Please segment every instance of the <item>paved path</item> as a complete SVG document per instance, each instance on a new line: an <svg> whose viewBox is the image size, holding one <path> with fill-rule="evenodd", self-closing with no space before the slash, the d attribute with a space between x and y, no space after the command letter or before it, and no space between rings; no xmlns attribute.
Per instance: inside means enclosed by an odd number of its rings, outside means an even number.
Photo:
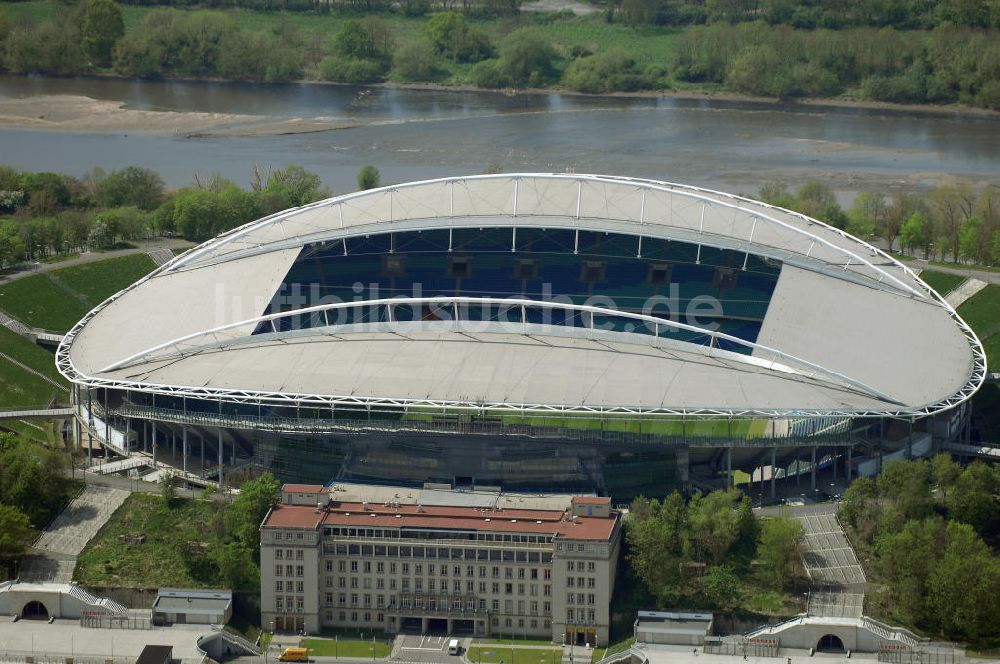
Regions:
<svg viewBox="0 0 1000 664"><path fill-rule="evenodd" d="M959 264L944 266L946 265L938 265L922 259L904 260L900 259L901 262L916 271L923 270L929 270L973 278L983 281L989 284L1000 284L1000 272L996 272L972 268L963 267Z"/></svg>
<svg viewBox="0 0 1000 664"><path fill-rule="evenodd" d="M30 269L0 275L0 284L12 281L42 272L46 272L121 256L158 251L162 249L187 248L194 246L191 242L180 239L172 239L159 238L152 240L138 242L136 247L132 248L102 252L87 252L67 260L51 263L42 263L32 264Z"/></svg>
<svg viewBox="0 0 1000 664"><path fill-rule="evenodd" d="M976 278L969 278L947 294L945 297L946 301L954 308L958 308L963 303L988 285L985 281L980 280Z"/></svg>
<svg viewBox="0 0 1000 664"><path fill-rule="evenodd" d="M39 583L43 582L66 583L71 581L76 561L76 557L103 526L129 495L129 491L89 484L56 518L43 532L24 561L19 576L20 581Z"/></svg>

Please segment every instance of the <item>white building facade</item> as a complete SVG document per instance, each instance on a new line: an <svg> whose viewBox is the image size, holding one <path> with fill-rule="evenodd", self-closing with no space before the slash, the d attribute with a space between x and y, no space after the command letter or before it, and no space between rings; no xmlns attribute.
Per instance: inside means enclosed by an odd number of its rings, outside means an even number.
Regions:
<svg viewBox="0 0 1000 664"><path fill-rule="evenodd" d="M455 492L445 505L426 505L372 495L373 500L343 500L319 486L284 485L281 502L273 507L261 527L262 624L278 631L317 631L326 627L368 628L387 632L412 631L489 636L516 636L595 645L607 643L613 590L621 539L621 513L611 509L609 498L573 497L564 509L517 508L470 499L464 506L462 493Z"/></svg>

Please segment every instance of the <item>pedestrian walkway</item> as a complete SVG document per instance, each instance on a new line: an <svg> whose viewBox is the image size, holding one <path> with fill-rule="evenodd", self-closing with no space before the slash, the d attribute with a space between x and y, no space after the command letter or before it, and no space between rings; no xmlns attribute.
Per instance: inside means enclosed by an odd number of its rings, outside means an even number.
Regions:
<svg viewBox="0 0 1000 664"><path fill-rule="evenodd" d="M23 562L19 577L22 582L45 583L67 583L71 580L76 561L76 557L103 526L129 495L130 491L89 484L53 521L43 532Z"/></svg>
<svg viewBox="0 0 1000 664"><path fill-rule="evenodd" d="M158 267L163 265L173 259L174 255L173 251L167 247L159 247L161 248L152 249L146 252L149 257Z"/></svg>
<svg viewBox="0 0 1000 664"><path fill-rule="evenodd" d="M836 516L836 503L820 511L793 515L803 526L805 531L804 550L802 556L804 566L811 581L812 588L806 615L842 618L860 618L862 614L866 579L862 568Z"/></svg>
<svg viewBox="0 0 1000 664"><path fill-rule="evenodd" d="M36 551L76 556L98 532L129 495L128 491L100 486L88 485L56 518L42 534L33 547Z"/></svg>
<svg viewBox="0 0 1000 664"><path fill-rule="evenodd" d="M963 282L945 296L945 300L954 308L958 307L974 295L989 285L984 281L974 278L969 278Z"/></svg>

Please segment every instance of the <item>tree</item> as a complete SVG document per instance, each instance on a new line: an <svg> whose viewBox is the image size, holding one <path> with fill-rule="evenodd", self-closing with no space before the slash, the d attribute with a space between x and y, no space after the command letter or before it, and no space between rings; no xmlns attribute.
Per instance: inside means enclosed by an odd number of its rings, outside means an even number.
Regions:
<svg viewBox="0 0 1000 664"><path fill-rule="evenodd" d="M880 193L868 192L862 192L855 200L848 214L849 221L848 230L854 235L863 239L867 239L873 236L884 226L887 207L884 196Z"/></svg>
<svg viewBox="0 0 1000 664"><path fill-rule="evenodd" d="M122 169L114 170L103 178L97 185L96 198L99 205L106 207L134 206L144 210L153 210L161 203L164 197L164 184L159 174L153 170L137 166L129 166Z"/></svg>
<svg viewBox="0 0 1000 664"><path fill-rule="evenodd" d="M875 480L867 477L858 477L844 492L843 501L838 513L839 517L856 530L863 541L869 545L873 542L879 518L878 489Z"/></svg>
<svg viewBox="0 0 1000 664"><path fill-rule="evenodd" d="M944 546L945 524L940 518L908 521L898 533L889 532L881 534L877 539L876 546L879 567L888 583L897 615L912 624L921 624L927 617L927 581L934 567L940 550Z"/></svg>
<svg viewBox="0 0 1000 664"><path fill-rule="evenodd" d="M924 217L918 212L914 212L903 224L900 231L900 240L901 246L904 251L908 249L912 251L919 248L924 250L924 258L927 259L928 249L931 241L928 237L925 226Z"/></svg>
<svg viewBox="0 0 1000 664"><path fill-rule="evenodd" d="M240 488L240 493L226 511L227 526L234 539L256 556L259 552L259 531L260 525L278 497L281 484L268 472L257 478L246 482Z"/></svg>
<svg viewBox="0 0 1000 664"><path fill-rule="evenodd" d="M160 480L160 491L165 503L168 508L173 508L177 501L177 479L173 473L167 473L162 476Z"/></svg>
<svg viewBox="0 0 1000 664"><path fill-rule="evenodd" d="M931 458L931 473L934 484L941 493L943 498L947 500L949 491L962 472L961 466L953 460L950 454L942 452L937 454Z"/></svg>
<svg viewBox="0 0 1000 664"><path fill-rule="evenodd" d="M31 543L32 532L28 516L14 506L0 503L0 560L11 560L17 558L23 554Z"/></svg>
<svg viewBox="0 0 1000 664"><path fill-rule="evenodd" d="M757 550L757 559L762 563L761 576L766 579L772 588L785 589L793 586L802 574L801 558L805 533L802 524L798 521L784 515L779 517L763 521L760 534L760 540Z"/></svg>
<svg viewBox="0 0 1000 664"><path fill-rule="evenodd" d="M930 465L925 461L893 461L887 463L876 481L881 499L892 501L897 507L905 520L920 519L930 515L933 505L930 489Z"/></svg>
<svg viewBox="0 0 1000 664"><path fill-rule="evenodd" d="M98 66L107 67L111 65L112 51L116 43L123 37L125 32L122 12L115 0L86 0L82 29L82 47Z"/></svg>
<svg viewBox="0 0 1000 664"><path fill-rule="evenodd" d="M1000 594L1000 563L969 524L950 522L947 527L948 542L943 554L929 574L927 603L933 610L935 627L951 638L978 640L995 634L995 627L1000 618L1000 604L995 600Z"/></svg>
<svg viewBox="0 0 1000 664"><path fill-rule="evenodd" d="M436 54L433 47L424 40L407 44L398 49L394 55L394 71L400 76L407 80L414 81L432 81L441 74L436 62Z"/></svg>
<svg viewBox="0 0 1000 664"><path fill-rule="evenodd" d="M989 466L977 460L967 466L955 480L953 489L946 502L950 519L967 523L973 527L980 536L986 538L995 536L1000 525L1000 501L997 496L1000 491L1000 482L997 475Z"/></svg>
<svg viewBox="0 0 1000 664"><path fill-rule="evenodd" d="M217 544L212 551L212 556L219 570L219 575L229 589L259 589L259 573L255 564L252 551L239 542L229 542L224 544Z"/></svg>
<svg viewBox="0 0 1000 664"><path fill-rule="evenodd" d="M357 20L349 20L344 22L333 41L333 49L336 54L346 58L367 59L379 59L384 55L377 46L373 32Z"/></svg>
<svg viewBox="0 0 1000 664"><path fill-rule="evenodd" d="M740 581L732 565L726 564L712 566L701 579L700 585L702 594L709 605L717 609L728 610L735 609L738 605L740 594Z"/></svg>
<svg viewBox="0 0 1000 664"><path fill-rule="evenodd" d="M364 165L357 174L357 181L359 190L368 190L378 187L380 183L380 175L379 171L375 166L369 165Z"/></svg>
<svg viewBox="0 0 1000 664"><path fill-rule="evenodd" d="M323 188L321 180L318 175L307 170L301 166L292 164L281 170L276 170L269 175L264 192L281 192L293 206L300 206L331 196L329 189Z"/></svg>
<svg viewBox="0 0 1000 664"><path fill-rule="evenodd" d="M468 24L463 16L455 12L438 12L426 23L422 30L422 34L433 46L438 53L456 62L477 62L492 56L493 49L486 34Z"/></svg>
<svg viewBox="0 0 1000 664"><path fill-rule="evenodd" d="M34 526L43 527L62 499L62 471L65 465L63 457L54 450L10 434L0 434L0 502L16 507L26 515Z"/></svg>
<svg viewBox="0 0 1000 664"><path fill-rule="evenodd" d="M747 520L753 524L753 517L748 498L738 490L732 489L727 491L714 491L705 495L700 494L693 497L688 507L688 512L694 556L695 560L712 565L722 563L730 552L742 548L748 555L752 555L756 540L756 532L747 532Z"/></svg>
<svg viewBox="0 0 1000 664"><path fill-rule="evenodd" d="M657 598L664 605L672 604L678 595L682 576L682 566L689 558L689 529L687 519L687 506L679 493L675 492L662 501L637 499L634 504L635 508L634 515L627 523L626 535L629 547L629 560L636 575Z"/></svg>

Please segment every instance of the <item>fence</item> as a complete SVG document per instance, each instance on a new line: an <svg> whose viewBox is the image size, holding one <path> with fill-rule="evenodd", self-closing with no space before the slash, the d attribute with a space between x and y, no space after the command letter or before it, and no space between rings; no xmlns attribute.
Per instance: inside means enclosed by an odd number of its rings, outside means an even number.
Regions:
<svg viewBox="0 0 1000 664"><path fill-rule="evenodd" d="M55 653L51 652L2 650L0 654L0 664L135 664L137 657L131 656L93 655L77 655L66 652Z"/></svg>
<svg viewBox="0 0 1000 664"><path fill-rule="evenodd" d="M93 616L84 616L80 618L80 626L89 628L143 630L147 630L153 628L149 618L128 616L95 615Z"/></svg>

